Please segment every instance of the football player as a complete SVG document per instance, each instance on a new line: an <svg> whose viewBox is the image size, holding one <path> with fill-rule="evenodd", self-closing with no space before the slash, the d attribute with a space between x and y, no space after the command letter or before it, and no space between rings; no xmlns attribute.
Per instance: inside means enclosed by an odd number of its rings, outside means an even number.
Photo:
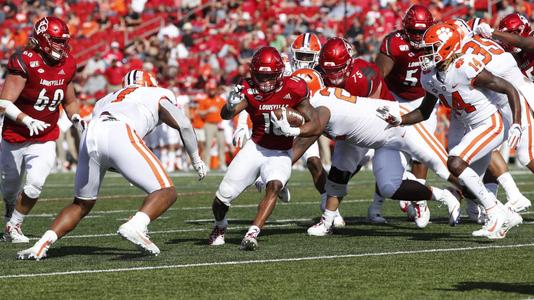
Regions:
<svg viewBox="0 0 534 300"><path fill-rule="evenodd" d="M21 225L25 217L37 202L46 179L55 164L56 156L56 141L60 132L57 122L59 118L59 105L61 104L70 120L82 131L84 124L78 113L79 109L72 81L76 71L76 61L70 53L68 44L70 37L68 27L61 19L54 17L44 17L36 22L28 45L22 52L17 52L10 57L7 68L8 72L0 98L11 102L24 113L31 117L45 122L51 126L37 132L8 118L3 124L2 141L2 150L0 154L1 188L5 204L5 224L4 240L15 243L26 243L30 241L22 232ZM22 181L25 175L25 182L21 189Z"/></svg>
<svg viewBox="0 0 534 300"><path fill-rule="evenodd" d="M486 70L483 63L474 54L461 54L461 37L455 28L447 24L437 24L430 27L425 33L423 38L426 54L420 57L422 71L421 82L427 92L420 107L404 116L399 120L394 117L390 118L390 123L396 125L409 125L421 122L429 117L438 99L445 105L451 108L456 117L451 120L454 122L461 121L463 126L451 124L449 135L449 153L447 164L449 171L475 196L486 211L488 219L482 229L473 232L473 236L482 236L492 239L504 238L510 228L521 223L521 217L516 213L504 207L496 197L485 188L480 177L486 170L490 160L492 151L499 146L506 138L511 147L515 147L521 134L521 115L519 95L512 84ZM500 93L505 93L512 112L513 124L504 123L502 115L496 105L500 99Z"/></svg>
<svg viewBox="0 0 534 300"><path fill-rule="evenodd" d="M123 82L123 88L107 95L98 101L93 112L93 118L82 136L78 165L75 182L75 195L73 203L64 208L41 238L31 248L18 252L17 258L39 260L46 256L49 247L59 239L75 228L82 218L88 214L96 203L101 184L107 170L113 169L120 173L133 184L142 189L148 194L145 198L141 207L135 215L119 227L117 233L150 255L158 255L161 251L147 236L147 226L167 210L176 200L176 190L164 167L152 152L147 148L142 139L160 123L164 123L179 131L185 147L192 161L193 166L202 180L206 176L207 168L199 156L196 138L191 123L182 110L177 108L175 96L170 90L158 87L156 80L150 73L140 70L132 70L125 75Z"/></svg>
<svg viewBox="0 0 534 300"><path fill-rule="evenodd" d="M423 54L422 43L423 34L434 22L432 14L424 5L412 5L406 12L402 22L403 29L392 32L384 38L375 62L395 100L412 110L419 106L425 93L420 82L420 74L419 57ZM369 221L378 223L386 221L381 215L381 207L384 200L381 196L375 193L373 203L369 208ZM400 201L401 209L406 212L427 213L428 209L426 202L411 203L406 201ZM428 168L416 160L412 160L412 167L411 172L420 183L425 184ZM437 124L437 105L431 116L425 123L430 133L434 134Z"/></svg>
<svg viewBox="0 0 534 300"><path fill-rule="evenodd" d="M309 103L308 89L305 81L295 76L283 77L284 65L281 55L274 47L263 47L256 51L252 58L250 65L250 73L251 77L244 80L234 88L221 112L221 116L225 119L231 119L245 109L251 117L252 123L252 137L232 161L216 193L212 206L215 219L215 224L208 241L209 245L217 246L225 243L224 236L228 224L226 215L233 200L239 196L243 190L254 182L259 174L266 183L265 195L259 204L255 219L242 240L240 250L255 250L258 246L257 238L267 219L271 214L276 204L277 196L287 182L291 173L291 152L293 137L281 136L271 122L271 111L284 107L294 108L302 114L307 122L316 122L316 113Z"/></svg>

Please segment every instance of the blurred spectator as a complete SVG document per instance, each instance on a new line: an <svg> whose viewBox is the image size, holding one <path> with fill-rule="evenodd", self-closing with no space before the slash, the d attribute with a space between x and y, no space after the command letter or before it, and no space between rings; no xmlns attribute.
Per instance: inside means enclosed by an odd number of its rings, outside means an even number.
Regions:
<svg viewBox="0 0 534 300"><path fill-rule="evenodd" d="M111 64L113 60L118 60L116 61L122 62L124 55L122 51L121 51L119 47L119 43L117 41L113 41L110 46L110 50L106 52L103 57L104 61L109 65Z"/></svg>
<svg viewBox="0 0 534 300"><path fill-rule="evenodd" d="M117 59L113 59L110 66L107 68L104 75L108 83L107 90L108 88L108 92L113 92L121 88L122 86L122 79L126 72L122 66L122 62L121 64Z"/></svg>
<svg viewBox="0 0 534 300"><path fill-rule="evenodd" d="M80 33L82 37L88 38L100 30L99 24L94 20L93 15L89 15L86 19L82 24L80 29Z"/></svg>

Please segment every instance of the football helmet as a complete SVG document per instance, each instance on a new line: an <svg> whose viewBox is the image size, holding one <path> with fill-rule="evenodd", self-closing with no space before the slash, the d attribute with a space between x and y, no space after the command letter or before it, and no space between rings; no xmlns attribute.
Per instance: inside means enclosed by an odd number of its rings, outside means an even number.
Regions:
<svg viewBox="0 0 534 300"><path fill-rule="evenodd" d="M262 47L254 53L250 65L250 72L252 80L257 88L262 92L267 93L274 91L278 87L281 82L285 67L281 56L277 49L273 47Z"/></svg>
<svg viewBox="0 0 534 300"><path fill-rule="evenodd" d="M504 17L499 23L498 27L500 31L507 32L519 35L523 37L527 37L531 35L532 31L531 27L527 19L521 15L517 13L513 13ZM505 43L501 42L502 45L505 50L513 53L517 53L521 51L521 48L514 47Z"/></svg>
<svg viewBox="0 0 534 300"><path fill-rule="evenodd" d="M344 84L345 80L350 74L350 67L352 64L352 45L342 38L335 37L327 40L320 52L319 57L319 66L324 76L325 81L329 85L340 87Z"/></svg>
<svg viewBox="0 0 534 300"><path fill-rule="evenodd" d="M154 76L148 72L140 70L131 70L124 76L123 81L123 88L130 87L158 87L158 83Z"/></svg>
<svg viewBox="0 0 534 300"><path fill-rule="evenodd" d="M455 28L456 30L460 35L460 39L462 44L465 43L472 38L474 34L473 33L472 29L469 24L462 19L456 18L445 21L444 23L451 26Z"/></svg>
<svg viewBox="0 0 534 300"><path fill-rule="evenodd" d="M317 64L318 56L321 49L321 44L318 37L312 33L305 33L298 36L293 42L291 46L292 57L291 58L291 65L294 70L305 68L314 68Z"/></svg>
<svg viewBox="0 0 534 300"><path fill-rule="evenodd" d="M416 48L420 48L422 43L423 34L434 22L433 16L429 10L425 6L419 5L412 5L407 11L403 19L403 25L404 31L409 41L410 45Z"/></svg>
<svg viewBox="0 0 534 300"><path fill-rule="evenodd" d="M69 48L68 44L70 37L69 30L66 23L59 18L51 16L42 18L35 23L31 38L33 42L37 45L38 49L51 59L55 61L60 61L64 59Z"/></svg>
<svg viewBox="0 0 534 300"><path fill-rule="evenodd" d="M308 68L302 68L304 69L299 69L292 73L292 76L296 76L302 78L306 83L310 92L310 96L312 96L318 91L325 87L321 75L316 71L312 69Z"/></svg>
<svg viewBox="0 0 534 300"><path fill-rule="evenodd" d="M433 25L426 31L423 37L423 47L425 50L425 54L419 57L419 62L420 60L422 70L425 71L429 70L435 67L440 63L445 61L452 57L452 55L461 49L461 42L460 35L456 29L450 25L442 23Z"/></svg>

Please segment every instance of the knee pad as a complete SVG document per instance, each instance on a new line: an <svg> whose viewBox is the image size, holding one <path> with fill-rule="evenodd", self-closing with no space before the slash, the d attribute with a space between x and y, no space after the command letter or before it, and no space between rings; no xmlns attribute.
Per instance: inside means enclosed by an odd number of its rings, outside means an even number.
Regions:
<svg viewBox="0 0 534 300"><path fill-rule="evenodd" d="M325 190L328 195L339 197L344 197L347 193L347 184L333 182L332 180L328 179L327 178L325 186Z"/></svg>
<svg viewBox="0 0 534 300"><path fill-rule="evenodd" d="M219 187L216 193L216 197L223 203L228 206L231 206L231 202L239 195L239 191L230 184L226 182L223 180L219 186Z"/></svg>
<svg viewBox="0 0 534 300"><path fill-rule="evenodd" d="M382 196L386 198L391 198L396 192L399 188L402 182L402 180L398 182L393 182L395 181L388 180L388 181L381 183L377 183L379 191Z"/></svg>
<svg viewBox="0 0 534 300"><path fill-rule="evenodd" d="M24 193L30 198L35 199L39 198L40 195L42 190L42 186L38 186L33 184L26 184L23 189Z"/></svg>

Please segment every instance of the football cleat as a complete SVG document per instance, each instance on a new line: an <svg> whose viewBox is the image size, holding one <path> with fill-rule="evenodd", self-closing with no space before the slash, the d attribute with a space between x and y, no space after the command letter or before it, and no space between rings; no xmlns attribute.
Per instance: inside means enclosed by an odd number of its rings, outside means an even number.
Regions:
<svg viewBox="0 0 534 300"><path fill-rule="evenodd" d="M226 227L219 228L218 226L214 226L214 227L209 237L208 244L212 246L218 246L223 245L225 244L225 240L224 235L225 235Z"/></svg>
<svg viewBox="0 0 534 300"><path fill-rule="evenodd" d="M500 232L500 235L504 238L510 229L511 229L516 226L519 226L523 221L523 217L522 219L521 215L509 208L505 208L506 210L507 219Z"/></svg>
<svg viewBox="0 0 534 300"><path fill-rule="evenodd" d="M416 213L415 218L415 223L418 228L424 228L428 225L430 218L430 211L427 205L427 201L416 201L418 202L413 202L412 205Z"/></svg>
<svg viewBox="0 0 534 300"><path fill-rule="evenodd" d="M346 226L346 224L343 217L339 214L335 216L333 222L333 227L338 228L342 228Z"/></svg>
<svg viewBox="0 0 534 300"><path fill-rule="evenodd" d="M367 218L368 222L376 224L382 224L387 223L387 220L382 216L380 208L377 208L372 205L368 207L368 214Z"/></svg>
<svg viewBox="0 0 534 300"><path fill-rule="evenodd" d="M473 200L471 199L467 199L466 197L467 202L467 206L466 211L470 220L479 224L485 224L487 221L487 216L484 209Z"/></svg>
<svg viewBox="0 0 534 300"><path fill-rule="evenodd" d="M120 226L117 232L121 237L131 242L137 246L140 250L148 254L152 255L157 256L160 252L159 248L150 240L147 234L147 230L140 230L135 228L131 223L127 222Z"/></svg>
<svg viewBox="0 0 534 300"><path fill-rule="evenodd" d="M505 236L501 234L501 229L502 231L504 225L507 220L507 215L505 209L497 205L489 210L488 215L488 219L485 225L479 230L472 232L473 237L486 237L489 239L501 239L505 237Z"/></svg>
<svg viewBox="0 0 534 300"><path fill-rule="evenodd" d="M41 259L46 257L47 252L52 242L47 240L43 241L39 240L33 247L17 252L17 259L22 260L28 260L33 259L37 261Z"/></svg>
<svg viewBox="0 0 534 300"><path fill-rule="evenodd" d="M290 192L286 184L278 194L278 199L282 202L286 203L290 202L291 196Z"/></svg>
<svg viewBox="0 0 534 300"><path fill-rule="evenodd" d="M14 225L10 222L8 222L5 227L4 235L4 239L6 242L17 243L29 243L29 238L25 236L22 232L21 228L21 224L18 224Z"/></svg>
<svg viewBox="0 0 534 300"><path fill-rule="evenodd" d="M257 250L258 246L257 238L258 232L254 231L249 231L245 236L242 241L240 245L240 250L250 251L254 251Z"/></svg>
<svg viewBox="0 0 534 300"><path fill-rule="evenodd" d="M311 236L324 236L329 235L333 233L333 226L327 226L324 221L326 221L322 217L320 222L308 228L307 233Z"/></svg>
<svg viewBox="0 0 534 300"><path fill-rule="evenodd" d="M447 205L449 214L449 224L450 226L454 226L459 223L461 208L460 202L459 202L457 197L448 189L444 189L442 198L438 200Z"/></svg>
<svg viewBox="0 0 534 300"><path fill-rule="evenodd" d="M528 210L531 206L531 201L521 194L518 194L517 196L512 199L508 198L508 200L505 206L510 208L511 209L515 212L520 212Z"/></svg>
<svg viewBox="0 0 534 300"><path fill-rule="evenodd" d="M417 213L415 210L413 205L412 202L408 201L399 201L400 210L407 214L407 217L409 221L414 221Z"/></svg>

